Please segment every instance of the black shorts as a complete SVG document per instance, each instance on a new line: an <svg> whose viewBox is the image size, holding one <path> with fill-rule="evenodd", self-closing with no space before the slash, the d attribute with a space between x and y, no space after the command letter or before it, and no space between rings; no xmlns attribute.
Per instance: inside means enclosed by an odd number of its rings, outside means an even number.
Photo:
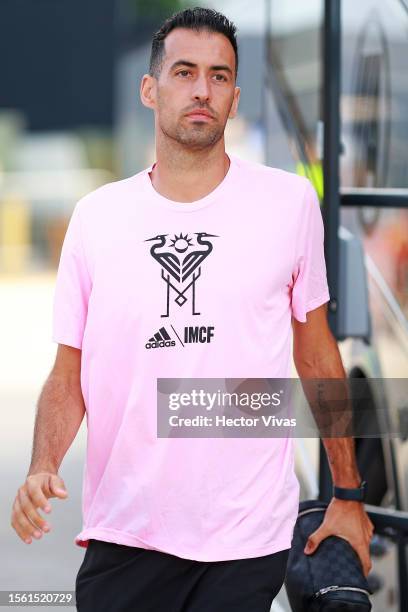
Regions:
<svg viewBox="0 0 408 612"><path fill-rule="evenodd" d="M186 559L158 551L90 539L76 578L76 603L78 612L269 612L273 601L283 585L289 553L289 549L259 557L223 561L205 562Z"/></svg>

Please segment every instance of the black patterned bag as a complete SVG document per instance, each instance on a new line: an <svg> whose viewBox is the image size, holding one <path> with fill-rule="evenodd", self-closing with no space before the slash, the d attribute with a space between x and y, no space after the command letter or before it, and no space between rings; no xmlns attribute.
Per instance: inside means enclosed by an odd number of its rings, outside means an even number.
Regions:
<svg viewBox="0 0 408 612"><path fill-rule="evenodd" d="M295 525L291 549L289 555L285 580L286 591L293 612L369 612L372 607L369 596L371 592L358 555L352 546L343 538L336 536L330 536L321 541L315 552L307 556L303 551L308 538L322 523L328 503L318 500L306 500L299 503L299 514Z"/></svg>

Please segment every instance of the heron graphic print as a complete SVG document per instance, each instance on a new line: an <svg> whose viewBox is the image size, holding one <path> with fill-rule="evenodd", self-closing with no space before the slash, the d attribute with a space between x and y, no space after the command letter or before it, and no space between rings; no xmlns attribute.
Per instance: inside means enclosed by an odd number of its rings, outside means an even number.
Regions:
<svg viewBox="0 0 408 612"><path fill-rule="evenodd" d="M165 313L161 313L161 317L168 317L170 313L170 306L173 301L181 308L190 298L192 315L198 315L202 314L196 308L196 284L201 275L201 267L204 261L213 250L212 238L216 238L220 236L204 232L197 232L191 236L180 232L179 236L175 234L170 239L168 234L159 234L144 241L153 243L149 252L161 267L161 277L164 282L166 290L166 304Z"/></svg>

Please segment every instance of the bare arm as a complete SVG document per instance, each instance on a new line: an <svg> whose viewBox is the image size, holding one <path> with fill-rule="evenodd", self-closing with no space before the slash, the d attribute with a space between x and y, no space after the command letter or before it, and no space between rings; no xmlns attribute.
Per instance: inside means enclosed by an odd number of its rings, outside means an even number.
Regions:
<svg viewBox="0 0 408 612"><path fill-rule="evenodd" d="M346 375L336 341L331 332L327 319L327 304L324 304L316 309L307 313L307 323L302 323L292 318L294 336L293 355L296 368L300 378L345 379ZM356 461L354 437L334 437L321 439L325 447L334 484L341 487L358 487L361 481ZM320 415L317 408L315 416L318 421Z"/></svg>
<svg viewBox="0 0 408 612"><path fill-rule="evenodd" d="M31 461L28 475L42 471L57 472L66 453L75 438L84 416L85 410L80 381L81 363L81 350L59 343L54 366L42 389L38 402L34 431L34 436Z"/></svg>
<svg viewBox="0 0 408 612"><path fill-rule="evenodd" d="M32 541L32 537L41 538L51 527L38 512L40 508L46 512L51 512L51 507L47 499L53 497L66 498L67 493L63 479L58 475L58 469L80 426L85 412L85 407L81 389L80 377L81 367L81 351L73 347L59 344L55 362L52 370L44 385L39 398L35 422L31 462L25 482L18 490L12 507L11 525L22 540L29 545Z"/></svg>
<svg viewBox="0 0 408 612"><path fill-rule="evenodd" d="M296 369L301 379L345 379L346 375L336 341L331 332L327 319L327 303L307 313L307 321L302 323L292 318L294 344L293 353ZM372 567L369 549L370 541L375 528L364 509L363 502L339 500L333 497L325 513L324 520L318 529L309 536L304 552L311 555L323 539L331 535L336 535L348 540L359 556L366 577ZM357 487L361 481L356 460L354 437L342 437L322 438L328 459L333 481L337 486L349 488ZM315 417L319 421L319 401L314 404L316 412ZM344 422L347 421L350 411L346 411Z"/></svg>

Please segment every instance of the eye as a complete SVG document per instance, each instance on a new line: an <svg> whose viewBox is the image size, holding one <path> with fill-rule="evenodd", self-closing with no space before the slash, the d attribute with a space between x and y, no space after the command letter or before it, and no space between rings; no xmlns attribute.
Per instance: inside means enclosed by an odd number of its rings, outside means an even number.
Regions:
<svg viewBox="0 0 408 612"><path fill-rule="evenodd" d="M176 74L179 75L181 75L183 73L190 73L190 71L186 69L184 69L180 71Z"/></svg>
<svg viewBox="0 0 408 612"><path fill-rule="evenodd" d="M227 81L227 79L224 75L220 74L216 74L215 77L221 77L221 80L226 81Z"/></svg>

